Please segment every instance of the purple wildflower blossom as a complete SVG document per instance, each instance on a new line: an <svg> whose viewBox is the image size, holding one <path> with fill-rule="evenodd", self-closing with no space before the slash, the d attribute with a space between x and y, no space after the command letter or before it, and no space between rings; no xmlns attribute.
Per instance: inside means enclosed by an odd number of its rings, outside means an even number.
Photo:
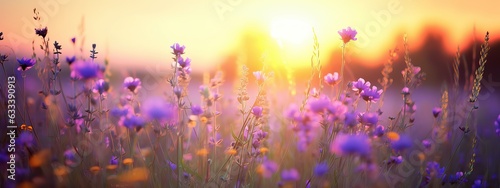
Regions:
<svg viewBox="0 0 500 188"><path fill-rule="evenodd" d="M34 142L34 137L32 132L27 131L23 131L23 132L19 134L18 139L19 144L22 146L30 147L33 146Z"/></svg>
<svg viewBox="0 0 500 188"><path fill-rule="evenodd" d="M203 110L201 106L197 105L193 105L192 107L191 105L191 109L192 115L199 115L203 114Z"/></svg>
<svg viewBox="0 0 500 188"><path fill-rule="evenodd" d="M126 88L133 93L136 93L141 86L141 82L139 78L127 77L124 80L123 84L125 88Z"/></svg>
<svg viewBox="0 0 500 188"><path fill-rule="evenodd" d="M258 118L262 117L263 113L263 108L258 106L256 106L252 108L252 112L251 113Z"/></svg>
<svg viewBox="0 0 500 188"><path fill-rule="evenodd" d="M345 119L345 115L348 110L348 107L341 102L339 101L333 101L327 108L327 112L330 113L331 117L330 121L341 121Z"/></svg>
<svg viewBox="0 0 500 188"><path fill-rule="evenodd" d="M142 117L135 115L128 115L130 116L125 116L121 122L123 124L121 125L130 129L134 129L137 131L139 131L143 126L144 128L145 123L146 123Z"/></svg>
<svg viewBox="0 0 500 188"><path fill-rule="evenodd" d="M373 131L374 136L378 137L382 137L384 135L385 131L385 127L381 125L377 125L377 126L374 131L374 133Z"/></svg>
<svg viewBox="0 0 500 188"><path fill-rule="evenodd" d="M345 114L344 122L344 126L351 128L356 126L358 123L357 117L357 113L353 112L349 112Z"/></svg>
<svg viewBox="0 0 500 188"><path fill-rule="evenodd" d="M423 140L422 143L423 146L425 147L423 148L430 149L432 145L431 141L430 141L426 139L427 140Z"/></svg>
<svg viewBox="0 0 500 188"><path fill-rule="evenodd" d="M363 99L368 102L377 102L380 98L383 91L382 89L379 90L378 91L376 86L372 86L372 88L371 89L367 88L364 89L360 94Z"/></svg>
<svg viewBox="0 0 500 188"><path fill-rule="evenodd" d="M357 40L356 35L357 35L357 31L353 29L350 28L352 27L348 27L344 29L338 31L338 33L341 37L344 44L347 44L350 40L355 41Z"/></svg>
<svg viewBox="0 0 500 188"><path fill-rule="evenodd" d="M442 109L438 107L434 107L436 108L433 108L432 112L434 117L437 118L441 112L442 110Z"/></svg>
<svg viewBox="0 0 500 188"><path fill-rule="evenodd" d="M401 155L399 156L390 156L390 158L387 162L387 164L397 164L395 165L400 164L403 162L403 159Z"/></svg>
<svg viewBox="0 0 500 188"><path fill-rule="evenodd" d="M151 98L150 98L144 103L142 111L148 120L155 120L160 122L161 123L171 122L175 121L176 115L176 113L175 106L166 102L163 98L153 97Z"/></svg>
<svg viewBox="0 0 500 188"><path fill-rule="evenodd" d="M96 83L94 87L94 92L97 93L101 94L101 95L108 91L110 86L109 87L109 83L102 79L99 79Z"/></svg>
<svg viewBox="0 0 500 188"><path fill-rule="evenodd" d="M370 147L370 141L367 136L363 134L357 135L351 135L339 134L341 135L337 135L335 139L332 143L330 147L330 151L339 155L353 155L368 156L370 153L371 148Z"/></svg>
<svg viewBox="0 0 500 188"><path fill-rule="evenodd" d="M294 168L287 170L283 170L281 174L282 181L296 181L300 180L300 175L298 171Z"/></svg>
<svg viewBox="0 0 500 188"><path fill-rule="evenodd" d="M33 67L36 63L37 62L33 59L29 58L24 58L24 57L21 59L17 59L17 60L19 64L19 66L17 70L21 71L25 71L28 70Z"/></svg>
<svg viewBox="0 0 500 188"><path fill-rule="evenodd" d="M497 135L500 136L500 114L497 118L497 119L494 124L496 129L497 130L495 130Z"/></svg>
<svg viewBox="0 0 500 188"><path fill-rule="evenodd" d="M404 87L401 92L403 95L408 95L410 92L408 87Z"/></svg>
<svg viewBox="0 0 500 188"><path fill-rule="evenodd" d="M85 80L96 78L98 78L102 76L102 72L101 68L98 64L91 62L87 62L80 60L74 63L73 69L72 73L74 77Z"/></svg>
<svg viewBox="0 0 500 188"><path fill-rule="evenodd" d="M76 37L72 37L71 40L71 41L74 45L76 42Z"/></svg>
<svg viewBox="0 0 500 188"><path fill-rule="evenodd" d="M110 165L118 165L119 161L118 162L118 157L114 156L111 156L111 158L109 162Z"/></svg>
<svg viewBox="0 0 500 188"><path fill-rule="evenodd" d="M322 113L329 107L330 103L329 99L326 97L319 97L321 98L309 100L308 103L309 110L310 110L315 113Z"/></svg>
<svg viewBox="0 0 500 188"><path fill-rule="evenodd" d="M66 57L66 62L69 63L67 64L71 66L76 60L76 56L72 56L70 57Z"/></svg>
<svg viewBox="0 0 500 188"><path fill-rule="evenodd" d="M332 73L334 74L329 73L325 76L324 77L324 82L328 84L329 85L333 86L337 84L340 80L339 79L339 74L336 72Z"/></svg>
<svg viewBox="0 0 500 188"><path fill-rule="evenodd" d="M406 135L401 135L399 139L392 142L391 145L392 148L397 151L401 151L410 148L412 145L412 141L410 137Z"/></svg>
<svg viewBox="0 0 500 188"><path fill-rule="evenodd" d="M176 43L171 46L170 47L172 48L173 52L174 55L179 56L183 54L184 54L185 46L183 45L181 46L180 44Z"/></svg>
<svg viewBox="0 0 500 188"><path fill-rule="evenodd" d="M352 90L356 92L356 90L359 94L360 93L364 90L369 88L371 85L371 83L369 82L364 82L366 81L362 78L360 78L356 81L352 82Z"/></svg>
<svg viewBox="0 0 500 188"><path fill-rule="evenodd" d="M271 178L272 175L277 172L278 168L278 164L272 161L266 160L259 166L258 170L263 177L266 178Z"/></svg>
<svg viewBox="0 0 500 188"><path fill-rule="evenodd" d="M181 57L179 57L178 62L179 66L182 68L190 67L191 59L189 58L185 58L185 59Z"/></svg>
<svg viewBox="0 0 500 188"><path fill-rule="evenodd" d="M177 169L177 165L169 160L167 162L169 165L172 171L175 171Z"/></svg>
<svg viewBox="0 0 500 188"><path fill-rule="evenodd" d="M481 179L477 179L476 181L475 179L473 186L472 184L472 188L481 188L482 186L481 187L482 182Z"/></svg>
<svg viewBox="0 0 500 188"><path fill-rule="evenodd" d="M325 163L319 163L319 165L318 163L314 169L314 174L317 176L322 176L326 174L327 173L328 173L329 168L327 164Z"/></svg>
<svg viewBox="0 0 500 188"><path fill-rule="evenodd" d="M46 26L45 28L35 29L35 31L36 35L41 36L43 38L45 38L48 32L48 28Z"/></svg>
<svg viewBox="0 0 500 188"><path fill-rule="evenodd" d="M359 115L359 122L363 124L363 125L370 126L376 125L378 122L378 113L374 112L366 112Z"/></svg>

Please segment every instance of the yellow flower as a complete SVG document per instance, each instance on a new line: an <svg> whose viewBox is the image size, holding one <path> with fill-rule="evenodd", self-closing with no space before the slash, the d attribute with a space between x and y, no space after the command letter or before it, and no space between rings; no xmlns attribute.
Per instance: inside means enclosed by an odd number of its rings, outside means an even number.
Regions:
<svg viewBox="0 0 500 188"><path fill-rule="evenodd" d="M188 122L188 126L189 128L193 128L196 127L196 123L197 125L196 121L190 120Z"/></svg>
<svg viewBox="0 0 500 188"><path fill-rule="evenodd" d="M400 138L399 134L395 132L388 132L387 134L387 138L391 140L392 141L398 141Z"/></svg>
<svg viewBox="0 0 500 188"><path fill-rule="evenodd" d="M208 121L209 120L205 117L201 117L200 120L203 124L206 124Z"/></svg>
<svg viewBox="0 0 500 188"><path fill-rule="evenodd" d="M92 166L90 169L90 170L93 174L97 174L100 170L100 167L98 166Z"/></svg>
<svg viewBox="0 0 500 188"><path fill-rule="evenodd" d="M269 150L269 149L265 147L262 147L259 149L260 153L264 154L268 152Z"/></svg>
<svg viewBox="0 0 500 188"><path fill-rule="evenodd" d="M126 158L123 160L123 164L125 165L129 165L133 164L133 159L131 158Z"/></svg>
<svg viewBox="0 0 500 188"><path fill-rule="evenodd" d="M237 150L233 149L230 149L226 151L226 154L230 155L234 155L237 154Z"/></svg>
<svg viewBox="0 0 500 188"><path fill-rule="evenodd" d="M204 148L199 150L196 152L196 155L201 156L207 156L208 154L208 150Z"/></svg>

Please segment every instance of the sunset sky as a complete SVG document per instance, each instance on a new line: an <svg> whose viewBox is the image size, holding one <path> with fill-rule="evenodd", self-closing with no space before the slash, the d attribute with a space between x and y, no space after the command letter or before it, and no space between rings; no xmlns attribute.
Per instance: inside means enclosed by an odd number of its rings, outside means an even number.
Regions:
<svg viewBox="0 0 500 188"><path fill-rule="evenodd" d="M457 45L468 45L475 24L478 38L484 36L485 31L490 31L493 40L498 39L500 28L498 9L500 3L496 1L459 1L447 0L435 1L427 0L343 1L321 0L310 1L280 0L207 0L203 1L187 0L180 1L164 0L127 1L121 0L30 0L10 1L2 0L0 8L0 29L4 34L5 40L0 43L0 51L9 53L5 44L16 51L16 56L29 56L31 52L31 41L35 38L35 44L41 43L33 29L39 25L32 20L34 7L39 10L43 25L48 27L51 41L58 40L63 46L63 56L70 56L76 52L71 46L70 39L79 36L80 24L84 22L85 50L85 57L92 43L96 43L100 58L108 57L113 65L131 65L140 66L158 63L168 66L171 60L170 45L176 42L186 45L186 56L193 59L193 70L197 71L212 67L223 60L229 54L235 54L241 47L242 33L262 32L274 41L283 51L285 55L294 56L297 51L306 52L296 57L295 65L309 60L312 49L312 27L314 27L320 41L321 51L325 53L339 48L340 40L337 31L348 26L358 30L358 41L352 44L363 53L363 58L378 58L386 56L386 52L396 40L400 40L403 33L407 33L412 49L419 48L424 29L428 25L442 27L446 34L444 41L450 54L455 50Z"/></svg>

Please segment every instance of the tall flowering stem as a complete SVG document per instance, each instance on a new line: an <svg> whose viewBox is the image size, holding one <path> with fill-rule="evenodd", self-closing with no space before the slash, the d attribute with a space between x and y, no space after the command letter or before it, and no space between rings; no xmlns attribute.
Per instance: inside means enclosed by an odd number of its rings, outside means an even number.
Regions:
<svg viewBox="0 0 500 188"><path fill-rule="evenodd" d="M341 84L339 89L338 98L340 97L343 88L342 86L346 84L344 83L345 77L344 73L345 61L345 52L346 44L352 40L352 41L356 41L357 40L356 36L358 31L351 29L351 27L348 27L344 29L338 31L339 36L340 35L343 42L342 47L342 57L341 70L340 74L341 78L340 82Z"/></svg>

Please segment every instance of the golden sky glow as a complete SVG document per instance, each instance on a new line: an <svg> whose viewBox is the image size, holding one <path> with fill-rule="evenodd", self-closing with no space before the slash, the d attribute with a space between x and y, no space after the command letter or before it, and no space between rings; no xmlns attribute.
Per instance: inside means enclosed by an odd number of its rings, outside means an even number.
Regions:
<svg viewBox="0 0 500 188"><path fill-rule="evenodd" d="M396 40L400 40L402 33L407 33L412 48L418 48L425 24L437 25L444 28L446 33L444 40L448 51L452 53L458 45L466 45L470 40L474 23L479 37L483 36L486 30L490 31L493 40L499 37L500 27L498 9L500 2L492 0L488 1L424 0L344 1L322 0L309 1L277 0L206 0L202 1L188 0L181 1L165 0L152 1L100 0L22 0L20 1L2 1L0 11L1 22L0 27L6 39L1 45L8 45L16 51L18 56L31 54L31 41L40 42L32 29L37 26L32 20L32 9L37 7L43 19L42 24L48 26L51 40L58 40L63 46L63 55L73 55L74 51L69 43L71 38L79 35L79 25L84 17L84 30L86 46L84 52L87 53L91 43L97 44L100 57L107 56L113 65L139 65L159 63L169 66L171 58L169 46L176 42L186 45L186 55L192 59L193 71L202 70L220 62L229 54L233 54L243 47L240 45L242 34L248 30L263 31L277 42L281 40L284 54L295 57L297 63L309 60L312 49L312 29L303 27L314 27L320 41L321 50L324 54L341 46L337 30L350 26L359 31L358 41L352 44L363 53L363 58L374 58L385 57L387 51ZM306 52L299 55L295 52Z"/></svg>

